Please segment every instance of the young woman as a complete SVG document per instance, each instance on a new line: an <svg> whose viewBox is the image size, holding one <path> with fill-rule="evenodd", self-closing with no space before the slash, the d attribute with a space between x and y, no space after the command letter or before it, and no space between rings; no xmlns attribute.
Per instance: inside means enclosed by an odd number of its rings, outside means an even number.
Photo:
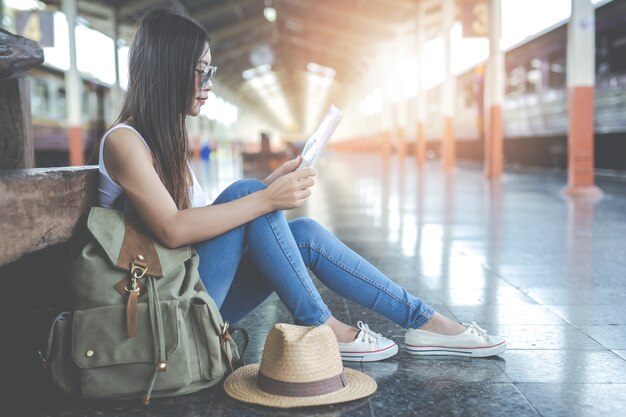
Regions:
<svg viewBox="0 0 626 417"><path fill-rule="evenodd" d="M307 217L287 222L282 211L300 207L311 194L316 172L310 168L295 171L300 162L299 158L289 161L263 180L241 179L225 189L212 204L207 205L201 189L188 163L189 145L185 123L188 116L197 116L211 89L215 73L206 32L187 18L168 11L161 10L148 13L140 22L129 51L129 81L122 111L116 123L104 136L100 145L100 206L109 208L120 194L125 194L125 209L135 211L158 241L169 248L193 244L200 257L199 273L209 293L218 305L225 320L236 323L275 291L288 308L296 324L314 326L328 323L338 340L343 359L349 361L372 361L385 359L398 353L397 345L360 322L356 329L335 319L321 298L307 272L307 267L331 290L376 312L407 329L405 341L408 352L414 354L445 354L475 356L489 356L503 352L506 347L504 340L489 335L474 323L461 325L435 312L430 306L395 283L349 248L323 227Z"/></svg>

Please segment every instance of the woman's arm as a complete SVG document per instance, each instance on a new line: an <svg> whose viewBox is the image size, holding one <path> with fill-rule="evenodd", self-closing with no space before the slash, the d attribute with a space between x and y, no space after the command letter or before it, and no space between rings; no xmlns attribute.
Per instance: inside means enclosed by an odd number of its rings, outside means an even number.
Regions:
<svg viewBox="0 0 626 417"><path fill-rule="evenodd" d="M104 161L110 176L120 185L137 213L156 239L166 246L173 248L210 239L263 215L275 210L299 207L311 193L310 188L314 183L315 170L311 169L292 172L276 179L268 188L227 203L183 210L179 210L155 171L150 153L141 140L134 132L128 129L117 129L109 134L104 147Z"/></svg>

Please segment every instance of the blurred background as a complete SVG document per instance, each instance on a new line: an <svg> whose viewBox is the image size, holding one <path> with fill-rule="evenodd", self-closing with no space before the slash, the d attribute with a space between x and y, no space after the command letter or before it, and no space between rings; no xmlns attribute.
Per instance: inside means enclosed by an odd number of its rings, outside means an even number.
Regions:
<svg viewBox="0 0 626 417"><path fill-rule="evenodd" d="M485 69L489 54L488 25L489 16L487 0L452 1L454 15L447 27L442 16L445 2L434 0L127 0L45 0L1 0L3 28L34 40L44 47L45 63L29 72L36 167L97 163L94 147L117 115L127 81L127 55L135 24L142 14L153 8L173 8L189 15L211 32L213 65L219 67L214 87L200 117L189 119L190 135L195 158L245 153L251 155L261 151L261 132L270 152L298 151L332 103L339 107L345 115L331 143L340 149L415 154L418 136L423 136L425 158L440 158L445 107L452 108L457 159L483 161L485 144ZM567 22L571 14L572 0L501 0L501 34L499 46L504 53L502 116L505 163L565 170L567 164L567 97L566 76ZM626 150L626 34L622 17L626 9L623 0L591 0L596 10L595 39L595 169L626 171L626 161L618 156ZM80 93L75 95L81 115L68 122L67 72L71 66L66 8L76 9L76 67L80 81ZM67 123L81 126L83 147L72 150L68 144ZM452 95L444 87L448 73L452 76ZM71 159L70 152L83 154Z"/></svg>

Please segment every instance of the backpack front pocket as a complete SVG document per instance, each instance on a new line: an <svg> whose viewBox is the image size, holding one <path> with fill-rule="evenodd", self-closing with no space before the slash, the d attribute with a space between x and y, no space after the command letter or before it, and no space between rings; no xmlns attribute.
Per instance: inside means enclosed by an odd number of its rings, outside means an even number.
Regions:
<svg viewBox="0 0 626 417"><path fill-rule="evenodd" d="M191 382L191 374L189 366L189 348L186 337L181 337L181 333L186 331L181 313L177 301L164 301L159 303L162 320L162 340L153 331L154 324L151 320L148 303L138 303L137 334L133 337L127 337L125 306L119 305L76 311L73 318L71 359L79 367L80 387L83 396L93 398L104 398L121 396L130 397L143 395L148 388L157 366L159 351L163 345L166 361L166 366L164 372L158 372L154 387L155 391L184 387Z"/></svg>

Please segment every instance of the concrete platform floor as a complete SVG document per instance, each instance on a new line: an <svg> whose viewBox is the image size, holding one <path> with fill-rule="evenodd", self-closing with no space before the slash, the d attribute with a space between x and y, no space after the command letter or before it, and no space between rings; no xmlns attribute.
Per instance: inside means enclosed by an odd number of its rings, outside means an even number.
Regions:
<svg viewBox="0 0 626 417"><path fill-rule="evenodd" d="M289 218L308 215L319 221L392 278L434 306L438 311L461 321L474 320L493 334L506 335L510 350L498 358L474 359L447 357L412 357L401 350L397 356L385 362L349 365L374 377L380 386L373 397L340 405L285 411L247 405L229 399L220 388L178 398L155 400L148 409L134 402L70 404L53 400L43 415L52 416L398 416L611 416L626 415L626 181L598 180L606 195L601 201L571 200L559 195L565 181L565 175L526 171L506 174L499 183L485 182L479 167L459 167L450 175L444 175L436 161L419 172L413 160L327 153L322 160L313 196L303 208L287 213ZM266 334L275 322L290 322L290 315L275 295L240 323L252 335L246 362L258 363ZM374 329L403 344L403 328L332 293L318 283L323 297L337 317L354 325L361 319ZM226 185L242 176L240 162L217 161L193 166L208 195L213 199Z"/></svg>

